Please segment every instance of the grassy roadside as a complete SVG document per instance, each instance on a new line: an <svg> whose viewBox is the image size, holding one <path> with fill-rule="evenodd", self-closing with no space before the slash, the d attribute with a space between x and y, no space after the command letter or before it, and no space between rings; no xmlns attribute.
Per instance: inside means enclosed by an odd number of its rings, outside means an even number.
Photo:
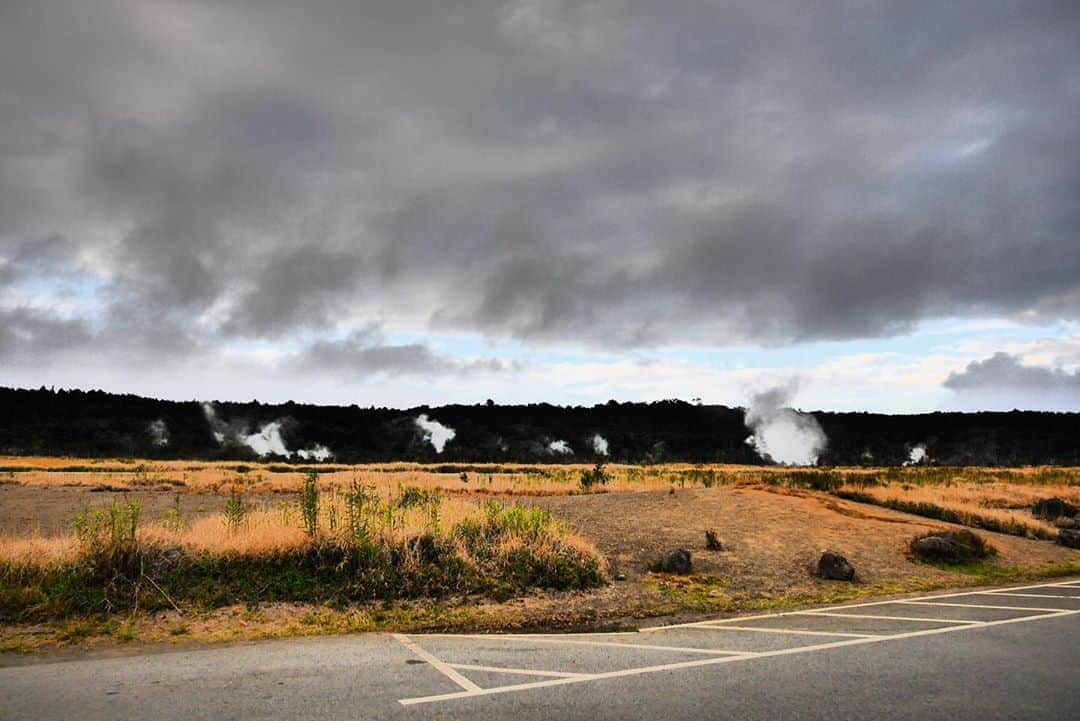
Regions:
<svg viewBox="0 0 1080 721"><path fill-rule="evenodd" d="M251 609L270 604L303 604L332 611L364 603L471 596L499 600L527 594L532 589L574 590L598 587L606 581L606 563L596 549L539 509L445 499L411 486L388 498L358 484L346 495L321 496L313 473L295 506L286 506L276 513L248 513L240 494L232 495L223 513L189 526L178 519L148 526L141 523L139 503L118 504L77 517L71 537L6 538L0 546L0 624L59 626L58 641L103 634L124 641L138 637L134 618L169 610L183 617L198 617L239 603ZM381 612L367 612L351 622L359 630L381 622Z"/></svg>
<svg viewBox="0 0 1080 721"><path fill-rule="evenodd" d="M822 582L769 595L742 595L721 577L703 575L681 576L651 574L643 580L644 595L621 595L616 584L587 592L534 592L525 597L504 601L465 598L368 603L334 607L318 604L288 604L234 605L211 609L140 611L123 614L87 614L33 624L0 624L0 652L9 655L7 661L0 655L0 663L19 663L19 657L122 649L196 645L281 638L369 632L494 632L630 630L642 625L695 619L702 616L786 609L960 588L1032 582L1068 576L1080 576L1080 561L1027 568L982 563L949 567L954 573L943 579L916 578L876 584L853 584Z"/></svg>

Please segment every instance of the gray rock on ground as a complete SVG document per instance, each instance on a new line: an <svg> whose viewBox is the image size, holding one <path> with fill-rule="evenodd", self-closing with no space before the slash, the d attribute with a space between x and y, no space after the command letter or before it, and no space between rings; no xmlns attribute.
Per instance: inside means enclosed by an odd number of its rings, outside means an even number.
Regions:
<svg viewBox="0 0 1080 721"><path fill-rule="evenodd" d="M1057 541L1059 544L1071 548L1080 549L1080 530L1063 528L1059 530Z"/></svg>
<svg viewBox="0 0 1080 721"><path fill-rule="evenodd" d="M692 561L690 551L683 549L677 549L663 555L653 568L654 571L679 574L687 574L692 572Z"/></svg>

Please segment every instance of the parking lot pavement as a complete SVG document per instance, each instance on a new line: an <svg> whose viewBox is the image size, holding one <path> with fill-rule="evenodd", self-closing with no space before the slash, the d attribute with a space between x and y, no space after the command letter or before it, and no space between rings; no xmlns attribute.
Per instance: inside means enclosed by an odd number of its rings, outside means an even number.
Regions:
<svg viewBox="0 0 1080 721"><path fill-rule="evenodd" d="M1080 581L1061 581L999 589L968 591L904 599L868 602L780 613L769 613L648 628L640 632L613 634L489 635L397 635L398 640L420 655L436 671L441 673L457 687L443 693L403 697L398 701L405 706L451 702L460 699L567 686L635 676L741 663L754 660L942 635L1015 624L1070 617L1080 614Z"/></svg>
<svg viewBox="0 0 1080 721"><path fill-rule="evenodd" d="M513 635L405 635L371 634L272 641L112 658L89 658L0 669L0 720L41 721L49 719L191 721L198 719L419 719L549 721L553 718L625 719L730 719L772 721L785 718L941 721L1080 717L1080 580L1063 581L753 615L650 628L628 633Z"/></svg>

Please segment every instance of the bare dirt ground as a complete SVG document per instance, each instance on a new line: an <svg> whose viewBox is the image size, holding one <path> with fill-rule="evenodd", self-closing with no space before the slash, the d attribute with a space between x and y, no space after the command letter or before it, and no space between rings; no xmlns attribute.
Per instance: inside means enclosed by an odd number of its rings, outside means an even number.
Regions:
<svg viewBox="0 0 1080 721"><path fill-rule="evenodd" d="M908 542L915 536L932 529L958 526L881 508L839 500L824 494L767 487L684 489L675 493L651 492L541 498L531 502L550 510L594 543L612 564L613 572L626 574L628 582L638 580L661 552L684 547L692 552L695 573L719 576L729 595L781 596L799 588L836 586L811 577L808 570L826 548L839 551L853 563L862 584L880 584L918 578L936 582L958 577L956 573L909 561L906 554ZM1048 542L980 531L1000 553L994 563L1004 566L1032 567L1080 561L1080 553ZM706 551L704 531L714 529L723 540L723 551Z"/></svg>

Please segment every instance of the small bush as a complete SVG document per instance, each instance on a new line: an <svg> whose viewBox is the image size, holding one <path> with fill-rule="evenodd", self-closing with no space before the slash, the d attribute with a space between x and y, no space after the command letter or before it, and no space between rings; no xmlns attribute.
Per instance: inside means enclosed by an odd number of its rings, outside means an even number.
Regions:
<svg viewBox="0 0 1080 721"><path fill-rule="evenodd" d="M592 470L588 469L582 471L580 478L580 485L582 489L588 490L596 486L606 486L610 479L604 463L598 461Z"/></svg>

